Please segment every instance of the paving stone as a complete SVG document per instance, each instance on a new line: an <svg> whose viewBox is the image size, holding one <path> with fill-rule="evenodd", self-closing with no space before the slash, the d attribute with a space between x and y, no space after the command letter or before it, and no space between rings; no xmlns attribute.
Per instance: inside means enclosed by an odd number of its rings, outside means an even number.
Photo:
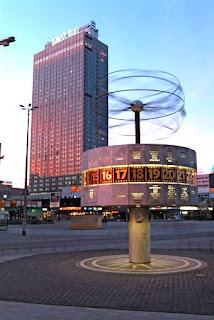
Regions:
<svg viewBox="0 0 214 320"><path fill-rule="evenodd" d="M162 312L168 313L214 315L214 250L172 250L174 249L161 250L157 249L152 253L159 254L168 254L188 257L198 259L209 263L204 269L174 274L148 275L139 275L117 274L97 272L80 268L75 265L76 261L89 257L95 257L100 255L117 254L123 254L127 251L119 250L111 250L86 252L60 253L42 254L34 256L25 257L15 260L8 261L0 265L0 271L1 275L0 282L0 300L24 302L50 305L60 305L127 310ZM206 276L197 276L198 273L206 275Z"/></svg>
<svg viewBox="0 0 214 320"><path fill-rule="evenodd" d="M75 265L76 261L91 257L112 254L128 254L128 224L110 224L103 230L96 231L72 232L62 223L53 225L50 229L46 227L28 226L28 234L26 238L17 235L11 226L7 234L0 234L1 241L0 252L0 262L4 261L0 266L1 277L0 282L0 298L6 301L0 301L0 320L7 320L35 320L53 319L71 320L94 319L110 320L115 313L117 319L148 320L172 319L187 320L214 320L214 251L213 222L186 222L172 223L162 232L161 228L168 223L151 222L151 235L152 253L160 254L184 256L202 260L208 263L206 269L170 275L133 275L109 274L81 269ZM115 230L120 237L115 240ZM21 303L13 301L28 302Z"/></svg>

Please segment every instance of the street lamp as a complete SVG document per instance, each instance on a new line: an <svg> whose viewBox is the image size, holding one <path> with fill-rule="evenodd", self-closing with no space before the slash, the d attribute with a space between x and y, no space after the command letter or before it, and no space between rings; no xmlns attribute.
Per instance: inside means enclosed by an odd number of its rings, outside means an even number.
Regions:
<svg viewBox="0 0 214 320"><path fill-rule="evenodd" d="M12 36L1 40L0 41L0 45L7 46L9 46L10 43L15 42L15 37Z"/></svg>
<svg viewBox="0 0 214 320"><path fill-rule="evenodd" d="M22 231L22 236L26 236L26 232L27 216L27 184L28 166L28 153L29 129L29 119L30 111L32 111L36 108L38 108L37 106L33 107L30 103L27 107L26 107L22 105L19 106L23 109L21 110L26 110L28 111L27 128L27 136L26 151L26 155L25 172L25 179L24 196L24 210L23 214Z"/></svg>

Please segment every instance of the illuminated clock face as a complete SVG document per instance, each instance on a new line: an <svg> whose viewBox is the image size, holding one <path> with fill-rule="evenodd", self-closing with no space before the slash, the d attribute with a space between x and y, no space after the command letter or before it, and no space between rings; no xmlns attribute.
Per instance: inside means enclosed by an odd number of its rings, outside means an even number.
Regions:
<svg viewBox="0 0 214 320"><path fill-rule="evenodd" d="M113 167L111 166L86 170L83 172L84 178L84 186L99 184L125 183L129 182L132 183L147 183L156 182L185 184L196 185L196 169L189 167L184 167L173 165L169 166L163 165L155 166L145 165L131 166L126 165L119 167Z"/></svg>
<svg viewBox="0 0 214 320"><path fill-rule="evenodd" d="M137 212L135 215L136 222L142 222L143 220L143 213Z"/></svg>

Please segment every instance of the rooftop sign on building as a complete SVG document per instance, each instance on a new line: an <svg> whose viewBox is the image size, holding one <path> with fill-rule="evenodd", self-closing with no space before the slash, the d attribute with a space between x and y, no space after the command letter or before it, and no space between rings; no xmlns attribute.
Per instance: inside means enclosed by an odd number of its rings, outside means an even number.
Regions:
<svg viewBox="0 0 214 320"><path fill-rule="evenodd" d="M78 27L77 27L73 29L69 29L67 33L65 32L64 32L59 36L53 39L52 42L52 46L53 46L58 43L64 40L69 38L74 35L78 34L80 32L80 28Z"/></svg>

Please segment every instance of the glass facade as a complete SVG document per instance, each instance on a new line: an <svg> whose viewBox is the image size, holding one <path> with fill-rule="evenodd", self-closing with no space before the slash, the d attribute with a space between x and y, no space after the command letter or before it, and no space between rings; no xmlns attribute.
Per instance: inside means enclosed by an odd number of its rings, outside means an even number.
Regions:
<svg viewBox="0 0 214 320"><path fill-rule="evenodd" d="M37 193L59 191L65 186L81 184L81 160L83 152L95 147L104 146L108 145L108 124L107 120L108 108L108 103L107 98L102 100L102 103L98 106L94 101L97 94L96 84L99 78L106 77L106 90L108 87L108 82L107 78L108 70L108 47L98 40L98 34L94 22L86 26L78 28L78 32L71 36L68 36L74 29L48 43L43 51L35 54L34 59L33 88L33 93L32 102L33 106L39 106L32 113L31 140L30 163L30 193ZM100 116L100 109L105 118ZM99 114L96 112L99 106Z"/></svg>

